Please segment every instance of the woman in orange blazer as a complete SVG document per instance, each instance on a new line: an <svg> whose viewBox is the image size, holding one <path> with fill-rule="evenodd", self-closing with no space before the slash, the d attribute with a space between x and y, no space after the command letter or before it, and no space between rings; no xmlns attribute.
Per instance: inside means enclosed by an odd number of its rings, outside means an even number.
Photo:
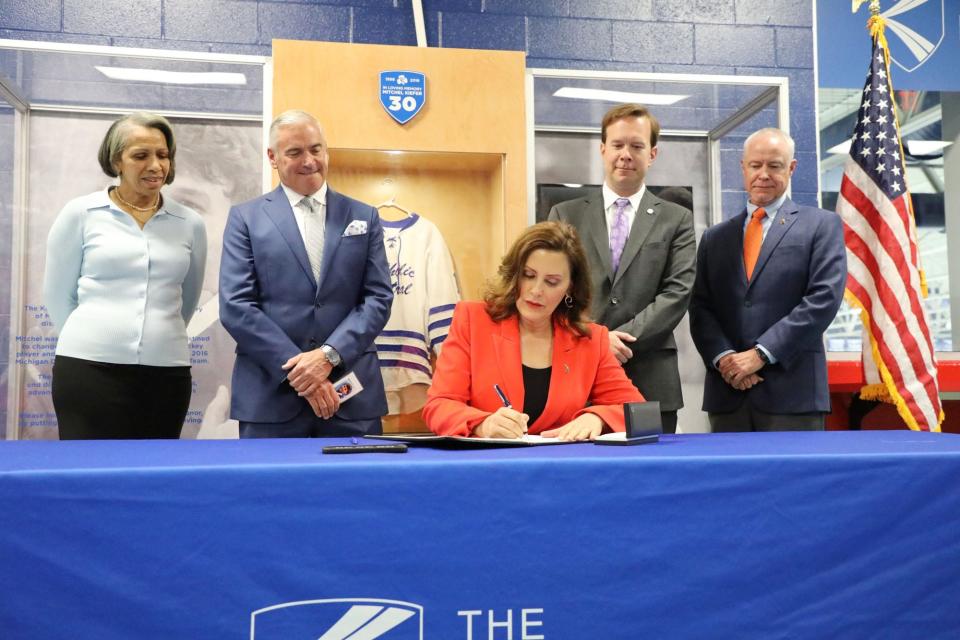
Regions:
<svg viewBox="0 0 960 640"><path fill-rule="evenodd" d="M591 297L587 260L574 228L564 223L547 222L528 227L504 256L497 281L491 284L483 302L462 302L458 304L438 361L423 415L427 425L435 434L503 438L520 437L526 432L570 440L591 440L605 430L624 431L623 403L643 401L643 397L627 377L611 351L607 328L583 320Z"/></svg>

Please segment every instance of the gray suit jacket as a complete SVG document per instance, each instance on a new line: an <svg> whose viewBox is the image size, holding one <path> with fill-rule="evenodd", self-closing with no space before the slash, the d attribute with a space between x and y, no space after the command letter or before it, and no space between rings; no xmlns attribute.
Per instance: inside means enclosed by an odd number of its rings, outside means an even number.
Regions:
<svg viewBox="0 0 960 640"><path fill-rule="evenodd" d="M663 411L675 411L683 406L676 345L672 332L687 311L695 275L696 247L692 212L687 209L660 199L647 190L642 198L616 274L612 273L609 238L603 207L602 193L598 190L595 194L557 204L550 212L549 219L567 222L577 229L590 264L593 295L592 313L594 321L634 336L638 340L628 345L635 355L623 365L626 373L646 399L659 401Z"/></svg>

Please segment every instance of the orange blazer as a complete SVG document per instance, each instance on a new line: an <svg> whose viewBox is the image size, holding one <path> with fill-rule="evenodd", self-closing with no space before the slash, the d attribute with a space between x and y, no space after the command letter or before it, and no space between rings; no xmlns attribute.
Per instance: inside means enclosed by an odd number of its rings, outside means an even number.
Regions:
<svg viewBox="0 0 960 640"><path fill-rule="evenodd" d="M518 315L498 323L489 317L482 302L461 302L456 307L449 333L443 344L423 414L427 426L436 434L468 436L473 428L503 405L493 387L498 383L516 409L521 411L525 402ZM607 327L590 323L591 336L582 338L570 330L555 324L551 375L547 402L542 414L528 429L533 434L564 425L585 412L595 413L614 431L625 430L622 403L643 401L642 395L630 381L610 350Z"/></svg>

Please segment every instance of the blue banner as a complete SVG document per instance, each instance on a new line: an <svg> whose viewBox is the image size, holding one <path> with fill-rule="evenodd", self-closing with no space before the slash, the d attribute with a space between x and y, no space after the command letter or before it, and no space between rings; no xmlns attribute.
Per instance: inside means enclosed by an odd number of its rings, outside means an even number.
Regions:
<svg viewBox="0 0 960 640"><path fill-rule="evenodd" d="M324 455L321 447L350 441L292 439L132 441L0 441L0 590L0 636L5 640L134 639L365 640L632 640L652 638L956 638L960 629L960 607L948 606L960 580L960 543L956 535L959 507L960 435L900 431L664 435L659 444L605 448L591 444L459 451L411 447L406 454Z"/></svg>
<svg viewBox="0 0 960 640"><path fill-rule="evenodd" d="M955 0L887 0L881 3L881 14L886 22L886 33L892 59L891 76L894 88L901 90L960 91L960 77L955 68L960 56L960 3ZM863 86L863 71L870 55L871 41L866 25L870 15L866 2L857 13L852 13L850 2L834 0L817 0L817 24L819 83L820 87L859 88Z"/></svg>

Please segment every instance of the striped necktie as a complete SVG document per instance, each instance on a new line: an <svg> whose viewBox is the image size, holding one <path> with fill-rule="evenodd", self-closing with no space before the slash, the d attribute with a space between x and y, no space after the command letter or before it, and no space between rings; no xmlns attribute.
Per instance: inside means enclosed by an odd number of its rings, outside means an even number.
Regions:
<svg viewBox="0 0 960 640"><path fill-rule="evenodd" d="M325 228L325 218L322 211L322 206L310 196L306 196L298 204L304 212L304 242L315 280L319 283L323 255Z"/></svg>

